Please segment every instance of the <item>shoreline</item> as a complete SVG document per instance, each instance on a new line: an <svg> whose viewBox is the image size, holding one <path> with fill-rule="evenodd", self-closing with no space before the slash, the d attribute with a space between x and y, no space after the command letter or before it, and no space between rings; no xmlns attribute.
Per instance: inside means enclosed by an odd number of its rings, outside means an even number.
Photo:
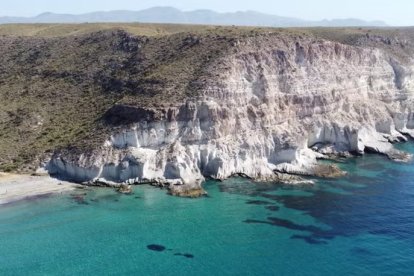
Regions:
<svg viewBox="0 0 414 276"><path fill-rule="evenodd" d="M0 206L23 200L29 200L33 198L37 198L66 193L87 187L110 187L119 189L124 184L120 183L111 183L117 185L108 185L108 183L102 182L103 185L85 185L67 181L60 180L52 177L48 174L44 173L38 175L30 174L26 174L8 173L0 172ZM278 183L297 185L302 184L314 185L315 181L305 178L301 176L311 176L307 175L290 173L274 172ZM200 189L189 189L182 191L169 190L169 194L176 196L189 197L199 197L206 194L201 185ZM351 155L346 157L341 161L336 158L326 158L321 160L342 163L359 155ZM412 157L403 161L396 161L388 157L389 162L405 163L409 163L413 162L412 154L408 151L402 150ZM322 178L335 178L345 175L347 172L330 176L322 176ZM376 154L386 156L385 154L371 153L366 153L366 155ZM401 145L409 143L413 140L400 143ZM128 182L127 186L136 185ZM202 184L206 183L203 180ZM163 187L158 185L154 186ZM339 172L335 170L337 174ZM245 176L242 177L250 178ZM148 182L147 184L152 184Z"/></svg>
<svg viewBox="0 0 414 276"><path fill-rule="evenodd" d="M33 175L2 173L0 171L0 206L22 200L54 194L58 194L75 190L77 188L82 187L82 185L60 180L53 178L48 175L41 175L37 176Z"/></svg>

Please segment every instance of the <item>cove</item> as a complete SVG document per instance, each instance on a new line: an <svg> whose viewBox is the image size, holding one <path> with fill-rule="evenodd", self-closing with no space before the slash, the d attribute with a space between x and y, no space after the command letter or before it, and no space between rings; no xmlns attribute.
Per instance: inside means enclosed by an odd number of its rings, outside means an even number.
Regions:
<svg viewBox="0 0 414 276"><path fill-rule="evenodd" d="M230 274L249 275L382 275L386 273L397 275L409 275L414 268L414 163L395 163L380 155L367 155L362 157L352 158L338 165L349 174L339 179L318 179L316 184L298 186L252 182L246 179L234 178L221 182L207 181L204 186L210 196L196 199L181 198L170 196L163 190L144 185L134 187L134 195L123 195L111 190L88 188L81 201L75 193L64 195L56 195L0 206L0 275L68 275L89 274L192 275ZM398 145L403 150L414 153L413 143Z"/></svg>

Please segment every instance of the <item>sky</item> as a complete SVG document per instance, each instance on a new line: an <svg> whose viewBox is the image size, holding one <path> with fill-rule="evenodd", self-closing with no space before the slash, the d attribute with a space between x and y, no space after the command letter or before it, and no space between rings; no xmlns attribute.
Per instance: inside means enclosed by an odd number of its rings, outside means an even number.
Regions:
<svg viewBox="0 0 414 276"><path fill-rule="evenodd" d="M182 10L211 9L219 12L229 12L251 10L282 16L294 17L309 20L317 20L339 18L357 18L367 20L381 20L390 25L414 25L414 0L252 0L166 0L0 0L0 16L34 16L44 12L68 13L75 14L97 11L122 10L139 10L156 6L168 6L175 7Z"/></svg>

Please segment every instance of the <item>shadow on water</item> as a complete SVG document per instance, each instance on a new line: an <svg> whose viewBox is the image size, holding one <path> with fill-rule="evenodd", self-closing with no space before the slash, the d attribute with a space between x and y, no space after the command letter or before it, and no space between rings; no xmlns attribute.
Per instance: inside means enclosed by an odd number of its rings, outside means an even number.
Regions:
<svg viewBox="0 0 414 276"><path fill-rule="evenodd" d="M412 239L413 234L411 230L414 226L414 203L411 198L414 193L414 184L412 180L414 176L414 170L404 170L404 165L393 163L374 156L353 160L343 166L348 166L349 174L341 179L327 180L320 180L317 185L305 187L297 187L278 184L249 183L245 180L219 184L220 191L253 197L246 204L260 206L267 210L274 211L276 216L269 216L265 219L256 219L248 218L242 222L252 224L264 224L296 231L290 238L295 239L301 239L310 244L325 244L336 237L340 236L345 237L354 236L362 234L387 235L399 239ZM303 225L296 222L300 217L290 217L284 213L278 214L279 206L283 206L288 209L300 211L300 213L311 216L315 221L326 226L322 228L314 225ZM349 192L345 194L337 192L333 189Z"/></svg>
<svg viewBox="0 0 414 276"><path fill-rule="evenodd" d="M117 192L112 189L108 188L97 188L85 191L77 191L71 194L70 195L70 200L75 203L82 205L98 204L99 203L103 204L113 202L120 202L123 197L131 197L140 201L142 198L141 196L129 194L124 194Z"/></svg>
<svg viewBox="0 0 414 276"><path fill-rule="evenodd" d="M279 207L275 205L271 205L264 207L268 210L272 211L276 211L280 210L280 207Z"/></svg>
<svg viewBox="0 0 414 276"><path fill-rule="evenodd" d="M249 200L251 201L247 201L246 204L259 205L267 205L271 204L271 202L260 200Z"/></svg>
<svg viewBox="0 0 414 276"><path fill-rule="evenodd" d="M385 168L385 166L381 164L375 163L365 163L367 164L362 164L358 167L361 169L377 172L379 171L383 171Z"/></svg>
<svg viewBox="0 0 414 276"><path fill-rule="evenodd" d="M167 249L165 246L157 244L149 244L151 245L147 245L147 249L151 250L152 251L159 252L163 252L167 250L168 251L173 251L173 249ZM194 255L189 253L175 253L172 255L177 256L181 256L190 259L194 258Z"/></svg>
<svg viewBox="0 0 414 276"><path fill-rule="evenodd" d="M147 249L152 250L150 251L162 252L166 250L166 247L162 245L155 244L151 244L147 246Z"/></svg>
<svg viewBox="0 0 414 276"><path fill-rule="evenodd" d="M178 256L182 256L186 258L194 258L194 255L187 253L176 253L173 255Z"/></svg>
<svg viewBox="0 0 414 276"><path fill-rule="evenodd" d="M71 199L78 204L83 205L89 205L89 203L87 202L85 198L87 194L85 193L81 193L83 194L73 194L71 195Z"/></svg>

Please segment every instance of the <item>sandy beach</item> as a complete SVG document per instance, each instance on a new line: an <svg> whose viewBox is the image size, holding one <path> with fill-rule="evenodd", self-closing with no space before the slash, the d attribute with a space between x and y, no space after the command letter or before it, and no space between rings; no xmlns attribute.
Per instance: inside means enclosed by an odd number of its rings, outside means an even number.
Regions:
<svg viewBox="0 0 414 276"><path fill-rule="evenodd" d="M61 193L73 190L80 186L80 185L55 179L47 175L36 176L30 175L20 175L16 174L0 173L0 205L20 200L31 197L44 195L54 193Z"/></svg>

